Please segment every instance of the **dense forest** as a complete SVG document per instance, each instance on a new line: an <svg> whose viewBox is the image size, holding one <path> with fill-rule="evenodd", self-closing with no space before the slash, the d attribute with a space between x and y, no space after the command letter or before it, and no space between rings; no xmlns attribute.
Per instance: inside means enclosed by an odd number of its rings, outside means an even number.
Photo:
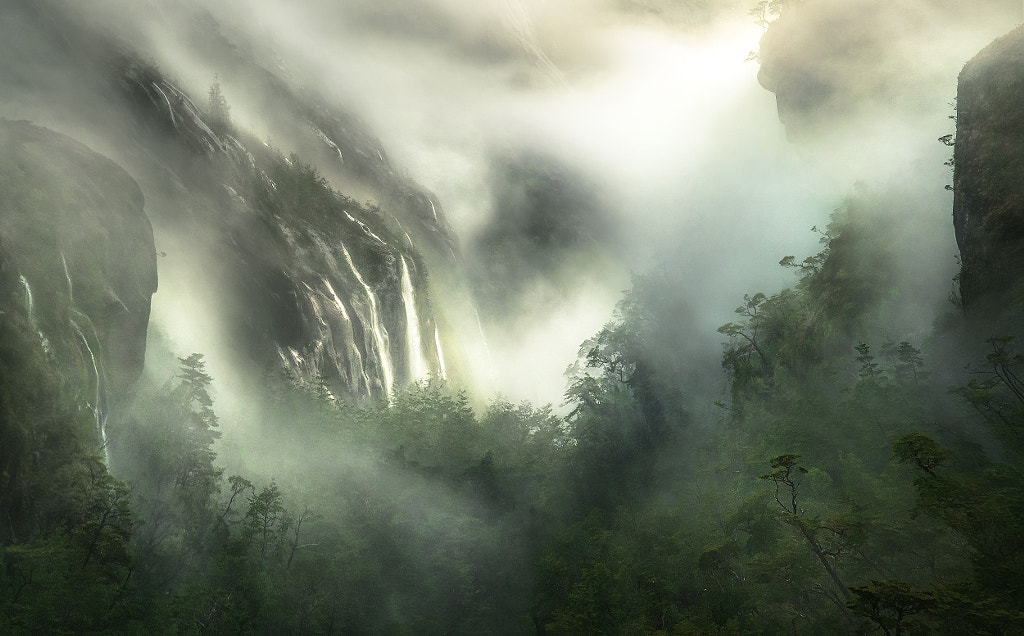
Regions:
<svg viewBox="0 0 1024 636"><path fill-rule="evenodd" d="M781 260L797 274L791 289L744 296L735 321L721 327L729 392L709 413L687 391L687 362L672 355L679 305L656 272L637 278L611 323L583 345L565 397L573 410L563 418L544 408L498 400L476 414L466 395L437 380L409 385L388 402L362 407L334 399L324 387L280 375L266 377L266 421L253 423L270 448L302 447L303 463L282 466L278 482L223 474L214 449L219 431L202 354L184 356L163 384L143 382L108 427L119 480L109 476L93 436L93 418L60 398L60 377L54 377L35 339L17 340L16 316L4 315L4 630L82 631L475 633L547 631L553 633L815 633L857 630L1002 633L1022 628L1024 489L1020 472L1024 357L1009 334L966 343L962 317L952 308L922 343L875 340L878 326L900 301L877 264L893 257L899 234L864 198L853 198L832 214L817 255ZM977 352L967 374L942 366L952 350ZM282 413L296 425L281 430Z"/></svg>
<svg viewBox="0 0 1024 636"><path fill-rule="evenodd" d="M892 191L859 184L810 228L820 247L813 255L777 255L790 284L737 297L734 318L717 329L721 355L709 366L692 345L695 298L667 260L634 275L608 323L583 343L567 372L563 404L547 405L474 394L446 362L440 338L458 331L433 317L427 268L456 253L431 196L382 169L384 155L357 168L393 189L407 212L437 244L421 249L396 216L394 228L376 203L357 203L298 154L287 155L238 128L217 79L201 107L182 96L163 112L150 89L172 86L155 65L118 59L120 99L143 104L133 126L158 128L173 200L185 182L202 184L180 213L181 235L223 252L226 268L259 270L263 283L244 283L236 346L272 352L243 358L251 371L244 436L230 440L208 352L183 350L164 332L149 330L142 370L140 344L154 287L157 256L138 187L129 175L63 137L23 123L0 121L0 584L0 633L371 634L1024 634L1024 341L1020 255L1024 126L1020 122L1024 26L998 41L964 69L953 118L953 221L962 261L943 313L918 304L907 256L916 226ZM508 217L484 236L518 279L533 261L572 260L598 242L573 219L546 217L547 208L587 209L594 204L584 186L560 189L557 169L502 156L511 201L528 198L536 231L517 245ZM93 242L75 252L63 223L36 227L33 214L82 208ZM314 365L271 341L319 334ZM791 3L761 2L755 11L767 24ZM94 170L74 181L56 154ZM265 316L248 315L269 297L282 302ZM144 247L116 253L121 232ZM323 342L345 320L351 339ZM30 240L49 247L45 257L27 253ZM411 367L432 340L422 374ZM112 225L94 210L118 209ZM339 158L340 146L316 128ZM232 211L210 222L209 209ZM439 285L455 285L439 267Z"/></svg>
<svg viewBox="0 0 1024 636"><path fill-rule="evenodd" d="M497 399L477 414L464 394L437 380L409 385L390 402L361 407L333 399L324 388L285 376L267 377L266 421L253 423L269 447L302 447L302 463L282 466L278 481L223 474L214 449L220 432L201 353L179 358L177 372L162 384L143 382L108 428L119 479L110 477L94 440L92 416L65 404L38 348L14 340L6 317L3 363L5 436L3 615L4 631L119 631L319 633L816 633L873 629L888 633L1011 633L1024 627L1021 544L1024 527L1024 486L1020 472L1024 361L1011 334L963 343L962 319L951 311L921 343L872 340L876 327L899 299L874 266L889 253L886 222L853 199L832 215L816 256L782 259L798 276L791 289L744 297L735 321L721 327L729 392L708 414L686 392L686 362L670 354L678 307L655 273L636 279L612 323L583 345L566 396L570 414ZM978 352L967 374L941 366L952 348ZM296 425L286 431L275 425L285 412Z"/></svg>

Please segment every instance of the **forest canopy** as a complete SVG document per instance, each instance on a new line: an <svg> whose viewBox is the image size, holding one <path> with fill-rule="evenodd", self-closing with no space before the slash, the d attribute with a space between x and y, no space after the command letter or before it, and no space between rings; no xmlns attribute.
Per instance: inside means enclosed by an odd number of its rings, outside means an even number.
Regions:
<svg viewBox="0 0 1024 636"><path fill-rule="evenodd" d="M821 236L823 251L802 261L782 259L799 277L791 289L747 295L721 332L728 389L709 420L685 389L686 364L658 346L679 329L679 309L654 274L636 279L613 321L582 346L566 392L569 414L498 399L477 413L464 393L438 380L411 384L389 401L360 406L335 399L320 385L269 374L262 430L270 445L307 447L307 463L273 479L224 473L217 460L218 421L201 353L178 358L178 372L161 384L146 380L109 429L119 480L109 477L88 438L45 437L45 422L91 427L72 413L34 411L36 401L6 402L7 421L26 421L17 445L63 469L5 471L5 538L2 594L4 629L313 632L453 633L493 631L572 633L814 633L857 630L1001 633L1024 626L1021 545L1024 520L1020 436L1024 412L1019 370L1024 361L1012 336L993 337L967 376L941 367L958 334L936 331L924 342L878 340L877 327L896 301L876 266L887 254L879 237L887 232L851 203L838 210ZM23 347L9 340L3 363L32 366ZM5 373L8 396L27 395L25 374ZM294 424L286 431L275 425L285 413ZM42 390L55 384L46 377L30 380Z"/></svg>

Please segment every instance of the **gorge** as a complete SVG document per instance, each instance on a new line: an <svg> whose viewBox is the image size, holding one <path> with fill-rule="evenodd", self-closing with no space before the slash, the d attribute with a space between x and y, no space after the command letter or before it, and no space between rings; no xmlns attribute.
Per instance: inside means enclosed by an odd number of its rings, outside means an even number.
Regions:
<svg viewBox="0 0 1024 636"><path fill-rule="evenodd" d="M1024 29L1015 3L854 0L593 2L476 4L454 0L247 3L9 0L0 30L0 631L126 633L893 633L1013 633L1024 625L1022 571L1024 386L1020 384L1024 168Z"/></svg>

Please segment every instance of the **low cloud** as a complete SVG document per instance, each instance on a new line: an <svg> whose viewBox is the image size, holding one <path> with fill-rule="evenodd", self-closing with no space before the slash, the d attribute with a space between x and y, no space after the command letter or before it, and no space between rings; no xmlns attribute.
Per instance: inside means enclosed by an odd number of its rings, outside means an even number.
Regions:
<svg viewBox="0 0 1024 636"><path fill-rule="evenodd" d="M763 35L741 2L632 0L508 1L424 0L321 2L218 2L131 3L97 0L76 9L87 19L126 38L199 96L219 72L235 121L287 152L298 146L256 84L231 77L230 56L246 57L294 86L310 88L368 121L397 167L435 192L472 257L488 259L488 238L530 241L530 219L572 232L541 250L557 264L526 272L507 307L480 307L489 354L470 354L470 376L495 379L485 384L517 398L559 402L564 385L556 380L579 346L609 316L632 271L643 271L657 263L678 275L677 289L693 296L691 321L709 349L718 346L716 332L745 292L772 291L793 282L790 274L774 264L785 254L808 255L820 249L810 227L823 224L861 182L916 229L912 252L925 303L942 301L954 267L946 148L934 141L954 127L948 118L959 66L1018 19L1018 3L993 0L984 3L859 0L808 0L786 11L760 44L763 67L745 59ZM523 191L509 157L539 157L559 174L576 205L541 200L538 208L516 199ZM224 46L199 49L190 40L200 23L220 34ZM469 331L476 317L452 317L449 322ZM575 219L551 218L567 211L584 214ZM502 287L497 273L482 286ZM586 249L571 243L582 235Z"/></svg>

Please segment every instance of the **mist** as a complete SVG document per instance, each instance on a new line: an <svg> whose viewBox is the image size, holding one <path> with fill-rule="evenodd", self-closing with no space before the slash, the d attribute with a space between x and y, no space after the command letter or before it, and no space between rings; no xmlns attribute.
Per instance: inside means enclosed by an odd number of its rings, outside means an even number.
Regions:
<svg viewBox="0 0 1024 636"><path fill-rule="evenodd" d="M500 0L295 0L90 0L12 0L0 21L0 324L0 631L298 633L825 633L834 629L1009 633L1024 628L1021 545L1024 402L1014 313L994 339L965 304L951 213L966 179L989 179L982 167L965 175L957 105L960 68L1023 19L1017 0Z"/></svg>
<svg viewBox="0 0 1024 636"><path fill-rule="evenodd" d="M859 187L884 196L891 192L916 193L890 211L906 220L917 239L905 255L925 305L941 305L956 265L949 219L947 149L934 141L950 131L956 74L965 59L1002 30L1013 15L1012 3L991 2L976 11L956 4L936 8L906 2L893 8L866 1L823 3L781 24L763 67L756 58L763 30L739 3L673 4L505 2L410 1L381 8L375 3L142 3L96 2L74 9L101 30L109 30L155 60L190 92L201 96L215 75L220 78L237 124L286 152L310 150L254 83L233 75L227 54L242 51L295 85L308 87L351 110L379 137L393 164L434 193L459 239L474 295L481 326L466 308L440 300L438 308L463 336L468 383L479 393L560 405L565 384L562 374L581 342L603 326L631 276L660 263L678 272L677 290L694 305L693 334L711 354L718 349L716 332L743 293L781 288L792 278L775 264L782 256L814 254L818 237L810 232ZM507 217L501 163L516 156L556 172L555 190L591 192L566 222L571 238L515 271L489 268L496 231L511 246L530 241L529 230ZM215 302L193 298L184 318L175 286L194 278L167 261L153 319L188 349L206 350L220 377L231 375L229 362L218 363ZM825 86L795 107L761 87L772 69L810 63L818 64L805 75L826 78ZM874 39L850 34L850 48L835 47L828 30L861 21ZM231 48L198 44L211 26Z"/></svg>

